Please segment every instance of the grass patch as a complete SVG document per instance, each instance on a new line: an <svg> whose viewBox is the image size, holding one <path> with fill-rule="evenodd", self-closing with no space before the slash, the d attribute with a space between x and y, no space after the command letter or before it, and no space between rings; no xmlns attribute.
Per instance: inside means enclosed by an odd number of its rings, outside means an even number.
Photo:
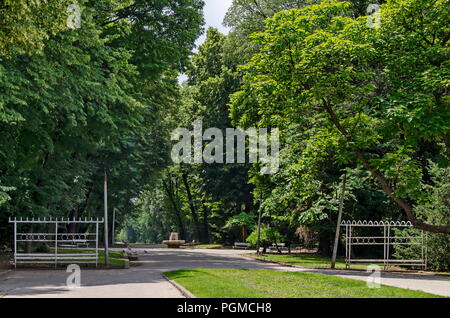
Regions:
<svg viewBox="0 0 450 318"><path fill-rule="evenodd" d="M450 272L436 272L437 275L448 276L450 276Z"/></svg>
<svg viewBox="0 0 450 318"><path fill-rule="evenodd" d="M121 251L113 251L109 250L109 268L124 268L126 259ZM95 250L80 250L62 249L58 249L58 253L61 254L68 254L89 253L95 253ZM104 263L105 261L105 255L104 250L99 250L99 254L98 267L101 268L105 267Z"/></svg>
<svg viewBox="0 0 450 318"><path fill-rule="evenodd" d="M183 286L196 296L202 298L435 298L441 298L439 296L423 292L382 285L380 288L368 288L365 281L354 280L315 273L293 272L284 272L265 270L219 269L191 269L173 271L165 273L167 277Z"/></svg>
<svg viewBox="0 0 450 318"><path fill-rule="evenodd" d="M211 249L217 249L224 248L224 246L220 244L200 244L193 246L194 248Z"/></svg>
<svg viewBox="0 0 450 318"><path fill-rule="evenodd" d="M248 255L250 256L267 260L275 261L304 267L313 268L331 268L331 259L314 254L303 254L278 254L252 255ZM337 259L335 268L340 269L346 269L345 261L342 259ZM353 269L367 269L368 264L352 264L350 268Z"/></svg>
<svg viewBox="0 0 450 318"><path fill-rule="evenodd" d="M109 251L109 266L115 268L125 268L125 263L126 259L123 254L123 252L117 251ZM104 267L105 257L104 259L105 254L104 251L99 251L99 267Z"/></svg>

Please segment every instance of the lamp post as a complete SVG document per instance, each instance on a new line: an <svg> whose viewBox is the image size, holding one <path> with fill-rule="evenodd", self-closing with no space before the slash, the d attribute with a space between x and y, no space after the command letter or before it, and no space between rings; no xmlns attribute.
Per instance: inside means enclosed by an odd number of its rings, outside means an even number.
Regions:
<svg viewBox="0 0 450 318"><path fill-rule="evenodd" d="M340 224L341 222L344 203L346 186L347 176L348 175L344 174L343 179L340 202L339 207L337 224L336 229L335 238L332 257L331 268L335 268L339 238L340 234Z"/></svg>
<svg viewBox="0 0 450 318"><path fill-rule="evenodd" d="M104 175L104 238L105 258L105 265L108 266L109 264L109 260L108 241L108 197L107 190L108 192L107 185L107 173L105 168Z"/></svg>
<svg viewBox="0 0 450 318"><path fill-rule="evenodd" d="M257 254L259 254L260 248L260 239L261 221L261 204L258 210L258 221L257 238ZM262 197L260 197L260 201L262 204Z"/></svg>
<svg viewBox="0 0 450 318"><path fill-rule="evenodd" d="M115 239L115 219L116 211L116 207L113 208L113 213L112 228L112 232L111 234L112 240L111 240L113 245L114 245Z"/></svg>

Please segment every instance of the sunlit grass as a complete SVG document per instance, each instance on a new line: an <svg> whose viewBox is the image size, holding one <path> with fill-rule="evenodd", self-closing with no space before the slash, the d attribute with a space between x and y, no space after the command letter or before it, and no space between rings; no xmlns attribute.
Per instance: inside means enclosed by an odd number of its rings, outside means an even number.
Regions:
<svg viewBox="0 0 450 318"><path fill-rule="evenodd" d="M224 246L220 244L200 244L192 246L195 248L210 249L217 249L224 248Z"/></svg>
<svg viewBox="0 0 450 318"><path fill-rule="evenodd" d="M173 271L165 273L168 278L175 281L184 287L197 297L204 298L430 298L439 296L423 292L382 285L378 288L368 288L365 281L344 278L315 273L295 272L287 272L264 270L222 269L189 269Z"/></svg>
<svg viewBox="0 0 450 318"><path fill-rule="evenodd" d="M315 254L297 253L292 254L279 254L249 255L251 256L268 260L280 262L288 264L293 265L301 266L311 268L331 268L331 259ZM345 261L342 259L337 259L335 268L340 269L346 269ZM351 267L353 269L366 269L369 264L352 264Z"/></svg>

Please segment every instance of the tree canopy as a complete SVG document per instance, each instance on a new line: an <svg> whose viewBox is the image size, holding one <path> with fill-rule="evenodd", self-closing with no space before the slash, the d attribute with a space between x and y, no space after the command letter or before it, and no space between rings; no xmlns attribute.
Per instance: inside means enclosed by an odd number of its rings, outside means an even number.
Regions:
<svg viewBox="0 0 450 318"><path fill-rule="evenodd" d="M153 182L168 160L170 121L164 112L175 108L179 97L176 76L185 66L194 43L203 28L202 1L97 1L78 1L82 12L80 28L65 28L66 9L64 1L36 1L32 3L48 13L30 8L36 16L23 17L28 21L11 22L18 15L28 13L25 2L7 2L1 12L2 20L10 29L2 27L2 41L0 63L0 140L0 187L2 228L7 229L7 216L34 216L77 217L100 216L102 189L101 183L103 172L107 171L111 183L112 205L120 211L119 220L132 210L132 199L137 197L145 185ZM53 27L52 23L64 25L60 28ZM12 46L4 39L13 39ZM36 34L30 31L31 27L36 28ZM50 21L41 21L45 15Z"/></svg>
<svg viewBox="0 0 450 318"><path fill-rule="evenodd" d="M314 240L320 253L329 254L336 225L343 178L347 183L343 204L343 218L352 219L411 221L415 229L429 232L430 262L435 269L449 269L450 224L449 190L450 80L450 0L379 0L379 16L369 17L371 0L234 0L225 17L224 24L232 30L226 35L213 28L204 29L203 0L13 0L2 0L0 4L0 184L0 244L8 244L8 216L97 217L102 215L104 172L109 176L110 207L115 208L118 238L130 242L159 243L173 231L180 232L181 239L192 242L231 244L238 240L256 245L258 234L255 230L257 215L262 215L261 246L266 247L274 243L297 243ZM228 128L277 128L280 132L280 169L272 175L261 174L261 163L178 163L171 160L171 134L175 128L193 129L196 120L201 120L205 129L214 128L224 134ZM70 27L71 5L79 5L81 15L80 26ZM398 255L415 254L415 250L396 248ZM205 30L205 41L197 47L195 42ZM177 78L181 72L187 75L187 81L181 84Z"/></svg>
<svg viewBox="0 0 450 318"><path fill-rule="evenodd" d="M429 200L421 190L427 182L427 159L448 163L448 145L446 141L449 130L448 77L448 21L449 7L442 2L414 1L391 1L382 7L382 24L380 29L368 27L365 17L354 19L348 13L350 4L346 2L325 1L318 5L312 5L303 9L281 12L266 21L265 31L253 36L261 49L242 70L244 74L245 89L234 95L233 110L244 124L247 119L260 125L277 126L286 128L296 124L313 129L300 160L291 167L299 178L291 179L291 185L306 190L320 171L320 165L332 150L334 162L344 165L359 163L378 181L382 189L405 213L408 219L418 228L435 232L450 233L449 224L426 224L416 217L413 206L424 204ZM320 187L318 183L308 189L313 192ZM248 107L248 98L253 98L256 102Z"/></svg>

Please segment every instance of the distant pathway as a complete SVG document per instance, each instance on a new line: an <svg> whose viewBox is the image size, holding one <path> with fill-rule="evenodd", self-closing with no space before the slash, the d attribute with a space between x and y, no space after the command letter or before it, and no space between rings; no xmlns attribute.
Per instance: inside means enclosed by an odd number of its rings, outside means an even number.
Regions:
<svg viewBox="0 0 450 318"><path fill-rule="evenodd" d="M316 270L281 266L276 264L260 262L241 255L249 252L240 250L173 249L150 249L141 248L135 249L139 254L139 260L135 266L125 270L82 270L81 277L81 288L73 289L68 289L65 283L69 274L62 270L16 270L0 277L0 295L6 293L11 297L118 297L149 298L155 297L168 298L183 297L180 292L163 277L162 273L170 270L196 268L226 268L249 269L265 269L287 271L297 271L321 273L354 279L365 280L368 274L364 272L346 271ZM450 296L450 277L440 276L387 273L382 273L382 284L413 289L446 296Z"/></svg>

